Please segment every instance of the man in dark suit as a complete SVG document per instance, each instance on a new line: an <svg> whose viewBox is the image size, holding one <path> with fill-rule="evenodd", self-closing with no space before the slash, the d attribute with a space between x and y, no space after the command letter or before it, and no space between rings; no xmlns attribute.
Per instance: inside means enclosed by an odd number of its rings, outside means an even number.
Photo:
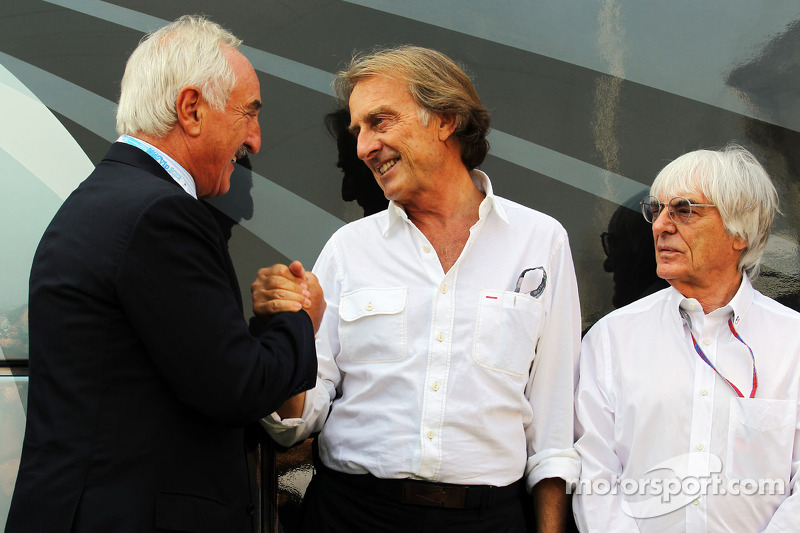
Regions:
<svg viewBox="0 0 800 533"><path fill-rule="evenodd" d="M284 400L314 385L316 373L314 335L325 305L316 279L298 263L262 270L252 288L258 292L269 277L284 276L280 300L254 310L259 318L246 325L236 278L221 228L198 200L226 193L236 158L260 149L260 87L254 69L237 49L240 41L217 25L201 17L183 17L144 39L129 59L122 85L116 126L122 135L87 180L67 199L44 234L33 262L30 280L30 396L22 459L6 532L252 531L252 511L242 427L275 410Z"/></svg>

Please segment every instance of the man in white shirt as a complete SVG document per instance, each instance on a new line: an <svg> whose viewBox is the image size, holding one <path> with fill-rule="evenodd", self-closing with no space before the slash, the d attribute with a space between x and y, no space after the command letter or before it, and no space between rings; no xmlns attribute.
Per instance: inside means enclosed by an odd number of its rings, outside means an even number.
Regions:
<svg viewBox="0 0 800 533"><path fill-rule="evenodd" d="M488 151L489 115L466 74L443 54L419 47L402 47L356 58L335 80L339 98L349 109L359 157L368 165L390 202L389 209L345 226L328 241L313 270L321 282L328 306L317 339L319 367L317 385L263 422L277 441L288 446L318 431L321 463L306 495L305 531L525 532L519 486L531 491L540 530L556 530L569 514L564 480L578 474L579 460L573 448L573 396L579 346L580 316L576 281L566 232L554 219L494 195L488 177L476 169Z"/></svg>
<svg viewBox="0 0 800 533"><path fill-rule="evenodd" d="M680 157L660 172L642 203L643 214L652 225L658 274L672 286L609 314L595 325L583 340L576 404L578 436L576 447L582 457L582 472L573 501L576 523L582 532L676 531L699 532L734 531L797 531L800 502L798 479L800 467L800 428L797 409L800 396L800 315L755 291L750 282L756 277L778 203L777 194L765 170L749 152L735 145L720 151L699 150Z"/></svg>

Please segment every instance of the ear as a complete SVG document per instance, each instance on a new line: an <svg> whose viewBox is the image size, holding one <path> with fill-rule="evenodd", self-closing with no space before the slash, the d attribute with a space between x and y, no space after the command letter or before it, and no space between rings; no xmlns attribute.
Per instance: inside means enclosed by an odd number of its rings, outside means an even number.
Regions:
<svg viewBox="0 0 800 533"><path fill-rule="evenodd" d="M200 91L197 87L191 86L185 86L179 92L176 101L176 109L178 122L186 134L195 137L200 134L205 116L205 104Z"/></svg>
<svg viewBox="0 0 800 533"><path fill-rule="evenodd" d="M438 116L438 136L440 141L446 141L452 135L456 128L456 120L454 115L447 114Z"/></svg>
<svg viewBox="0 0 800 533"><path fill-rule="evenodd" d="M748 246L748 242L743 238L738 236L734 236L733 239L733 246L734 250L741 252L742 251Z"/></svg>

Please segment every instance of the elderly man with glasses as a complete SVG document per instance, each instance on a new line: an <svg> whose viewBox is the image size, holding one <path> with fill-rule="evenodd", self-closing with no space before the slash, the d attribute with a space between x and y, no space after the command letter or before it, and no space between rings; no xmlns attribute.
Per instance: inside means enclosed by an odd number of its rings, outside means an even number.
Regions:
<svg viewBox="0 0 800 533"><path fill-rule="evenodd" d="M662 169L641 205L644 218L652 224L658 275L672 286L615 311L598 322L583 340L576 404L578 440L575 446L582 458L582 471L572 502L580 531L796 531L800 507L800 427L797 420L800 395L800 315L757 292L750 283L757 275L779 199L766 172L751 153L736 145L721 151L698 150L680 157Z"/></svg>

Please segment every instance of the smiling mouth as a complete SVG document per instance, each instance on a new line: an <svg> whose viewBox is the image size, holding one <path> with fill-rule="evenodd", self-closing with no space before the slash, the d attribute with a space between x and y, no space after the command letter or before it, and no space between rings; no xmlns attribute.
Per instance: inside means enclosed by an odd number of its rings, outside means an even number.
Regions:
<svg viewBox="0 0 800 533"><path fill-rule="evenodd" d="M247 148L243 145L238 148L231 161L235 163L240 159L244 158L247 154L248 153Z"/></svg>
<svg viewBox="0 0 800 533"><path fill-rule="evenodd" d="M398 161L398 159L393 159L389 161L388 161L379 167L378 168L377 170L380 175L384 174L395 165Z"/></svg>

